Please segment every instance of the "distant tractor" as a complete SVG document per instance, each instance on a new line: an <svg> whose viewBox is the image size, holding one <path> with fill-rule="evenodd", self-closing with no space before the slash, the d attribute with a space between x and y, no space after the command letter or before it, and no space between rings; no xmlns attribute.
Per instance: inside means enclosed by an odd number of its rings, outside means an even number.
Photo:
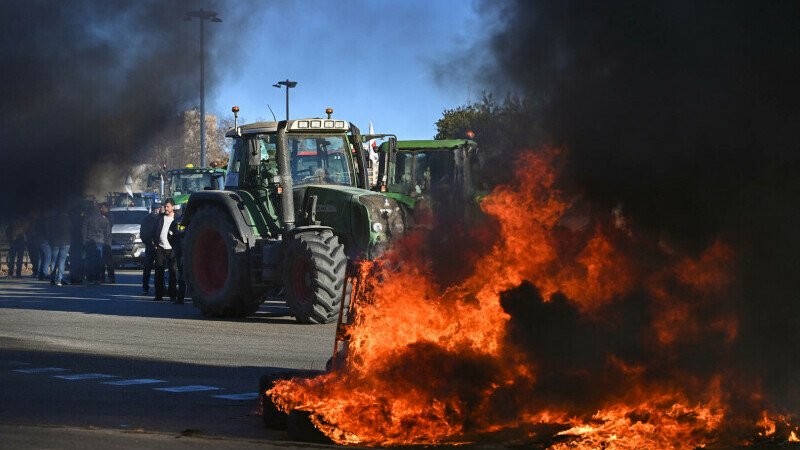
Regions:
<svg viewBox="0 0 800 450"><path fill-rule="evenodd" d="M408 210L411 223L417 226L430 226L434 215L440 219L445 218L469 221L474 220L477 210L477 194L473 184L473 168L480 164L477 144L470 140L414 140L398 141L391 139L379 146L380 156L377 183L373 188L398 201Z"/></svg>
<svg viewBox="0 0 800 450"><path fill-rule="evenodd" d="M160 174L150 174L148 182L148 186L152 185L155 179L160 178L163 198L170 197L174 200L177 213L180 215L185 208L190 195L195 192L212 189L217 190L223 189L225 185L226 170L214 167L195 167L191 164L187 164L185 168L165 170Z"/></svg>
<svg viewBox="0 0 800 450"><path fill-rule="evenodd" d="M348 260L374 257L386 248L392 239L404 233L405 225L403 211L394 199L368 190L365 160L360 132L354 125L342 120L314 118L275 122L259 122L236 127L227 133L233 142L224 192L212 190L195 192L190 196L182 222L186 227L184 262L187 283L195 306L208 316L245 316L257 311L269 290L282 290L291 312L300 323L328 323L337 319L344 294Z"/></svg>

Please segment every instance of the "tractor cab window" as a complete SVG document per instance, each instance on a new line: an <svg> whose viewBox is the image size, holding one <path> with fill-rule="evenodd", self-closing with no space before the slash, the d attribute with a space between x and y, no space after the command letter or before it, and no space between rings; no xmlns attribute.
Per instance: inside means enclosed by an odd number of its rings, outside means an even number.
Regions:
<svg viewBox="0 0 800 450"><path fill-rule="evenodd" d="M234 138L227 172L226 186L235 187L239 186L239 175L241 168L242 158L245 154L245 143L243 139L239 138Z"/></svg>
<svg viewBox="0 0 800 450"><path fill-rule="evenodd" d="M288 139L293 185L324 184L333 184L349 186L355 186L355 179L349 145L345 139L344 135L336 136L289 135Z"/></svg>
<svg viewBox="0 0 800 450"><path fill-rule="evenodd" d="M206 187L214 188L216 183L212 176L212 173L198 173L187 172L183 173L175 173L171 174L170 181L171 190L173 196L191 193L201 191Z"/></svg>
<svg viewBox="0 0 800 450"><path fill-rule="evenodd" d="M419 151L415 152L401 152L397 153L393 169L389 174L389 180L390 190L404 193L412 196L424 193L429 193L431 189L448 188L453 181L451 176L454 172L454 163L452 155L448 152L436 151Z"/></svg>
<svg viewBox="0 0 800 450"><path fill-rule="evenodd" d="M260 135L257 140L257 145L259 152L259 163L260 179L267 184L272 183L278 174L278 169L276 153L277 147L275 134L270 134L266 135Z"/></svg>

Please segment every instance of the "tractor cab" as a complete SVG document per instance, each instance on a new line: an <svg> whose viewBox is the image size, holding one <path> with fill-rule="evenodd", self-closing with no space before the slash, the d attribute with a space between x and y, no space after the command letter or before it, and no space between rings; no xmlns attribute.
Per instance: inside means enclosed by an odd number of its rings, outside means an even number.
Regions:
<svg viewBox="0 0 800 450"><path fill-rule="evenodd" d="M180 169L174 169L166 171L166 179L169 189L167 197L171 197L175 202L176 210L184 209L189 197L193 193L209 189L216 190L224 189L226 172L225 169L196 167L190 164L185 167Z"/></svg>
<svg viewBox="0 0 800 450"><path fill-rule="evenodd" d="M434 211L439 218L450 216L455 217L462 216L468 220L472 214L472 206L475 192L472 180L473 166L478 164L478 148L476 142L469 140L411 140L394 142L390 140L382 144L379 148L380 156L378 181L373 190L381 191L411 209L417 225L423 225L431 219Z"/></svg>

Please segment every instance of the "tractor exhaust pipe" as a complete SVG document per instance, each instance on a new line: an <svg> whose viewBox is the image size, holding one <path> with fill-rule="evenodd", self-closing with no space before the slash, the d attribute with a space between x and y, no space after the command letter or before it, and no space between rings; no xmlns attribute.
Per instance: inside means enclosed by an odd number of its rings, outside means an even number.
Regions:
<svg viewBox="0 0 800 450"><path fill-rule="evenodd" d="M288 121L280 121L278 124L276 149L278 166L280 175L281 201L282 216L285 230L289 231L295 228L295 222L293 198L293 187L289 155L288 142L286 133L289 123Z"/></svg>

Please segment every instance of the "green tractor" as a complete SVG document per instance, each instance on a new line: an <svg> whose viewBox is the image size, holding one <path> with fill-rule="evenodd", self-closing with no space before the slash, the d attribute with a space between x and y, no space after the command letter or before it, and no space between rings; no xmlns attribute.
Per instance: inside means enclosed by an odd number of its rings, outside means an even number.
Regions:
<svg viewBox="0 0 800 450"><path fill-rule="evenodd" d="M381 135L390 139L379 147L380 158L378 180L373 190L379 191L401 203L406 210L412 226L428 227L432 225L434 214L440 220L444 218L463 220L469 224L479 214L478 201L481 194L474 189L472 172L479 163L478 145L472 140L414 140L398 141L389 135Z"/></svg>
<svg viewBox="0 0 800 450"><path fill-rule="evenodd" d="M368 190L365 159L359 129L344 120L314 118L275 122L260 122L235 127L225 135L233 139L225 190L208 190L192 193L181 222L186 228L184 244L184 271L194 305L207 315L227 317L247 316L257 310L269 291L281 290L293 315L300 323L328 323L337 319L344 295L348 260L374 257L387 248L391 238L404 234L405 222L402 209L394 199Z"/></svg>

